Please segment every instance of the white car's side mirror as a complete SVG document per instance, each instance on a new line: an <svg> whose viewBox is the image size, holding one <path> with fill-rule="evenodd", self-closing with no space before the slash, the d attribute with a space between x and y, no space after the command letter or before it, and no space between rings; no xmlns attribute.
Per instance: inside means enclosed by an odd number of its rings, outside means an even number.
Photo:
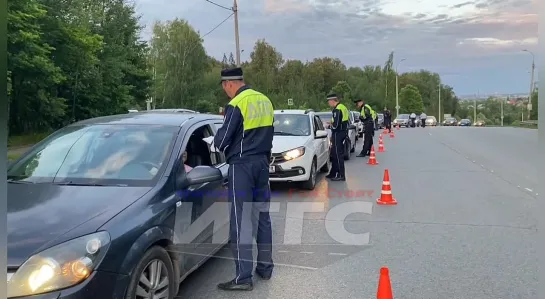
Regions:
<svg viewBox="0 0 545 299"><path fill-rule="evenodd" d="M328 135L327 131L323 130L317 130L315 136L317 138L326 138Z"/></svg>

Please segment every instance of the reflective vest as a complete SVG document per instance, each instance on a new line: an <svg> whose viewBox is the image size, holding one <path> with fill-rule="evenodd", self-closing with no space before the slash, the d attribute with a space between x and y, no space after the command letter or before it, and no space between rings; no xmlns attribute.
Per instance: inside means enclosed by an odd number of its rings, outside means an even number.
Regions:
<svg viewBox="0 0 545 299"><path fill-rule="evenodd" d="M229 105L239 108L241 114L243 118L243 130L247 131L264 127L272 127L274 120L274 109L270 100L262 94L252 89L246 89L232 99L229 103Z"/></svg>
<svg viewBox="0 0 545 299"><path fill-rule="evenodd" d="M374 121L375 119L376 121L377 116L376 112L372 109L370 105L366 104L365 103L364 108L370 109L369 110ZM361 114L365 117L364 109L363 108Z"/></svg>
<svg viewBox="0 0 545 299"><path fill-rule="evenodd" d="M339 103L336 107L335 109L337 109L341 111L342 115L342 122L348 122L349 120L349 113L350 113L346 106L341 103ZM334 123L334 121L333 116L331 122Z"/></svg>

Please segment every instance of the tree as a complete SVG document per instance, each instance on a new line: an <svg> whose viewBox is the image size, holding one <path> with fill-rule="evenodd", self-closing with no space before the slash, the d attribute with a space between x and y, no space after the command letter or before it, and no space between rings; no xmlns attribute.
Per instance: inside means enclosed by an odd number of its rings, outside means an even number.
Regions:
<svg viewBox="0 0 545 299"><path fill-rule="evenodd" d="M404 113L420 113L424 110L424 106L421 95L419 91L415 86L411 85L406 85L400 92L399 96L400 100L400 110Z"/></svg>
<svg viewBox="0 0 545 299"><path fill-rule="evenodd" d="M532 106L531 115L531 119L536 120L538 119L538 89L536 88L532 95L532 102L531 100Z"/></svg>
<svg viewBox="0 0 545 299"><path fill-rule="evenodd" d="M140 109L145 106L146 99L153 98L153 108L185 108L215 113L229 101L218 80L222 68L235 66L234 53L224 54L219 60L206 54L201 35L187 21L180 19L154 23L149 42L140 41L139 19L130 0L76 0L68 1L42 0L20 0L8 2L8 108L10 133L19 134L59 128L74 120L125 112L130 108ZM429 115L437 114L440 87L442 112L462 115L473 114L466 105L461 105L452 88L442 84L438 74L425 70L397 75L393 66L395 53L389 53L384 64L348 68L340 59L333 57L316 57L308 61L284 60L282 54L275 47L264 40L258 40L255 44L249 60L242 63L245 80L257 90L266 94L278 109L287 108L287 99L292 98L296 108L329 109L325 100L327 93L333 90L347 102L356 99L363 99L376 110L386 107L393 110L395 106L395 76L399 75L400 94L402 107L417 112L424 110ZM496 118L496 102L485 105L480 111L492 119ZM520 107L504 108L511 118L521 115ZM537 97L533 112L537 114Z"/></svg>
<svg viewBox="0 0 545 299"><path fill-rule="evenodd" d="M228 63L229 67L236 67L236 64L232 51L229 56L229 60Z"/></svg>
<svg viewBox="0 0 545 299"><path fill-rule="evenodd" d="M336 85L332 88L332 92L336 93L345 103L349 103L352 99L351 94L351 89L350 87L346 81L338 81Z"/></svg>

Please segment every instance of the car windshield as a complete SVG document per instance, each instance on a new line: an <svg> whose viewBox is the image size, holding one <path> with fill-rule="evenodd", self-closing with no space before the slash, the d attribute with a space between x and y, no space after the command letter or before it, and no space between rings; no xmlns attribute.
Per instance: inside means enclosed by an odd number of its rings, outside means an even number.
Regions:
<svg viewBox="0 0 545 299"><path fill-rule="evenodd" d="M409 115L407 114L400 114L398 117L398 119L408 119L409 117Z"/></svg>
<svg viewBox="0 0 545 299"><path fill-rule="evenodd" d="M93 185L152 186L155 180L164 169L168 160L179 127L173 127L142 125L92 125L90 126L71 126L60 130L37 145L30 151L9 167L7 175L10 182L17 183L50 183L72 185Z"/></svg>
<svg viewBox="0 0 545 299"><path fill-rule="evenodd" d="M274 119L274 135L297 136L309 136L311 133L310 123L310 119L308 115L292 114L275 114Z"/></svg>
<svg viewBox="0 0 545 299"><path fill-rule="evenodd" d="M435 120L435 117L431 116L429 116L428 115L427 120Z"/></svg>
<svg viewBox="0 0 545 299"><path fill-rule="evenodd" d="M456 119L452 118L447 118L446 121L451 121L449 122L456 121Z"/></svg>

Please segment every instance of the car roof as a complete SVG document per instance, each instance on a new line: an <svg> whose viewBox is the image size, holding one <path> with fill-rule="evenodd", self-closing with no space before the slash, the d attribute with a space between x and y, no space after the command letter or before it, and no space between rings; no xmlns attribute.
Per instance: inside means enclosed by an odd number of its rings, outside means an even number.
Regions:
<svg viewBox="0 0 545 299"><path fill-rule="evenodd" d="M280 114L284 113L287 114L300 114L302 115L312 113L313 111L297 109L281 109L279 110L274 110L274 113L277 114L277 113Z"/></svg>
<svg viewBox="0 0 545 299"><path fill-rule="evenodd" d="M223 121L223 116L219 115L194 113L183 113L172 111L154 111L150 110L150 111L122 114L93 118L77 122L70 125L97 125L101 124L120 125L155 125L176 126L180 126L188 120L196 121L209 120L218 120Z"/></svg>

